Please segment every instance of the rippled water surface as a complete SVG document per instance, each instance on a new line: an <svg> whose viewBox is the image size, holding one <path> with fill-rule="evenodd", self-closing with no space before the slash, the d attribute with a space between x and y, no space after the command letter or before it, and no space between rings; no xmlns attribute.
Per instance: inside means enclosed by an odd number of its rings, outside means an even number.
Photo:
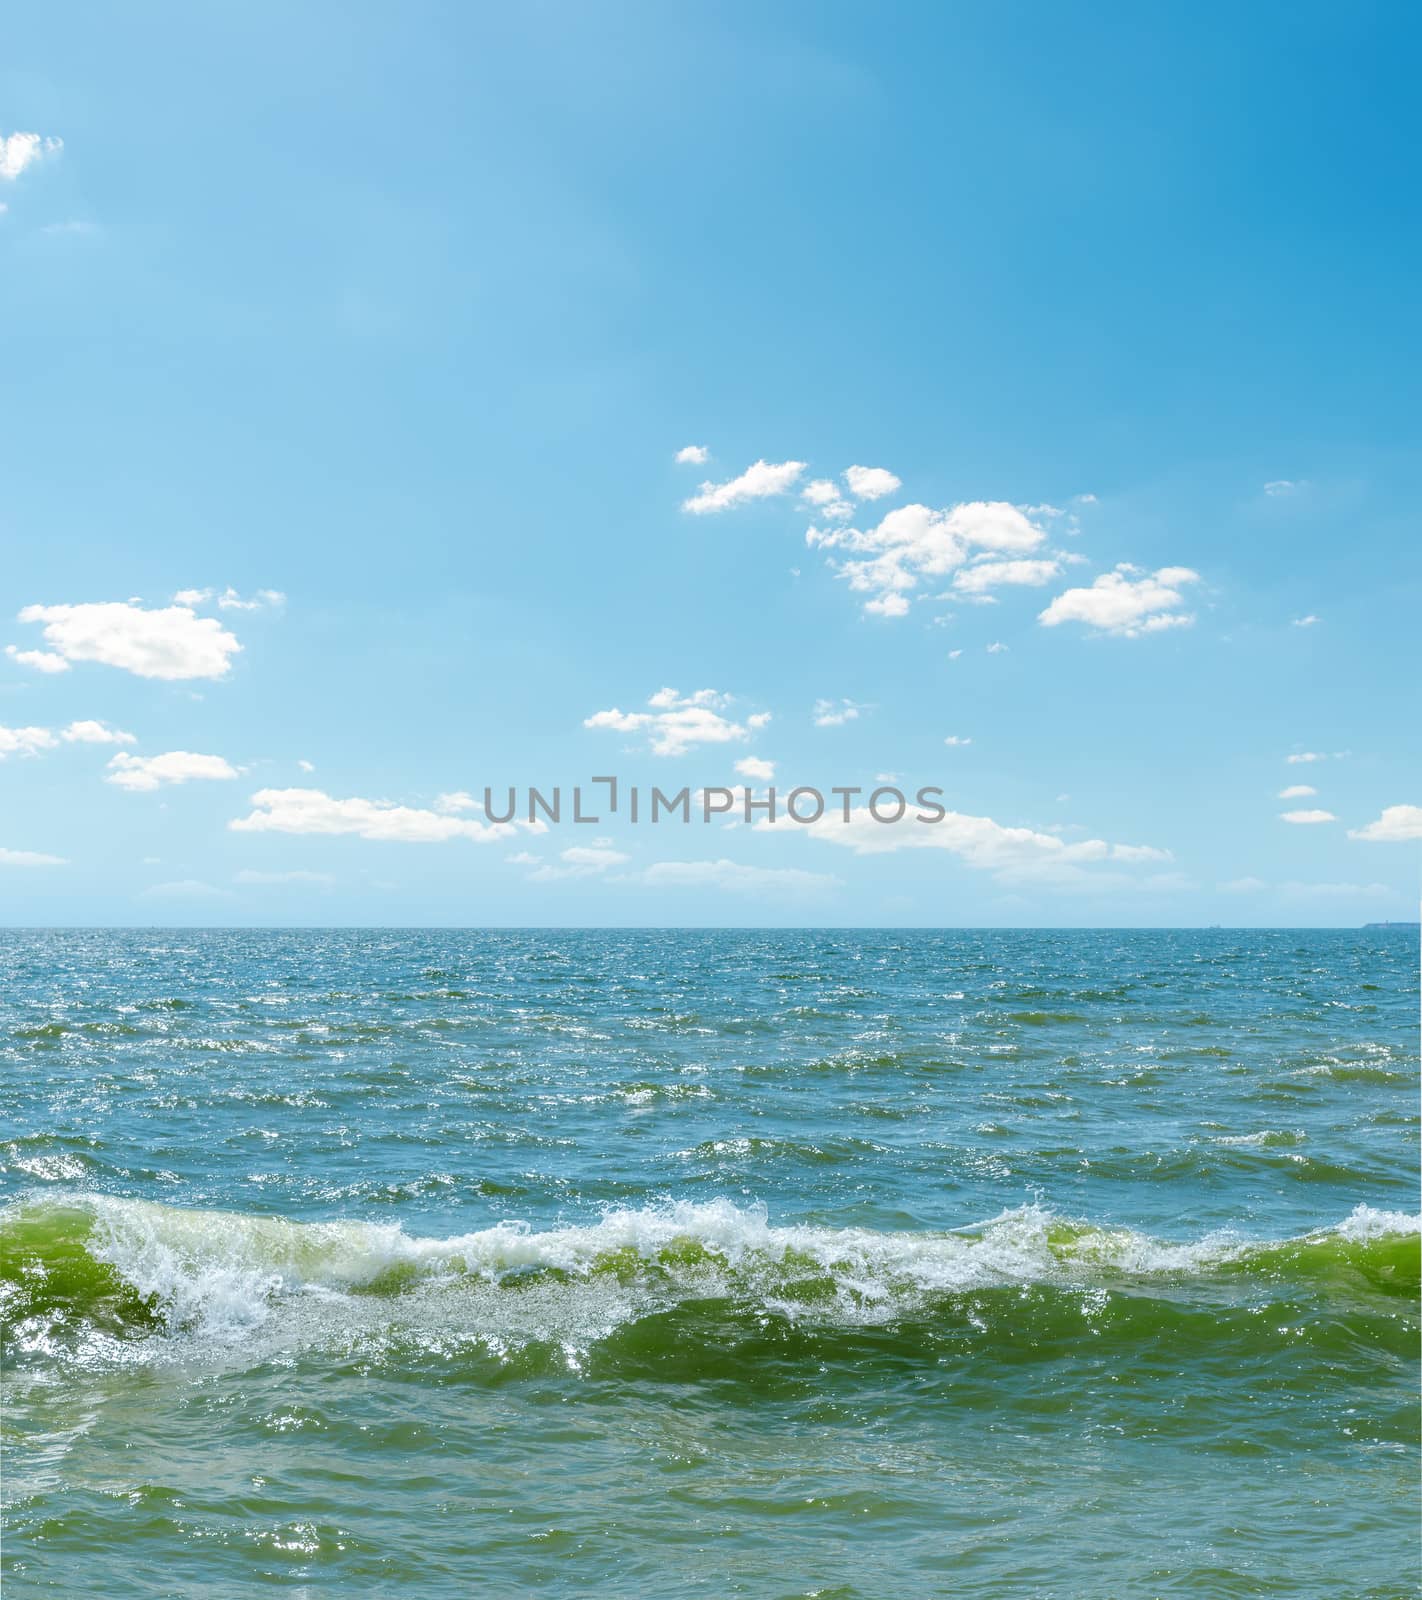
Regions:
<svg viewBox="0 0 1422 1600"><path fill-rule="evenodd" d="M1407 1596L1417 1595L1417 947L1401 932L148 932L0 932L0 1098L4 1199L6 1595L141 1597L558 1595L828 1597Z"/></svg>

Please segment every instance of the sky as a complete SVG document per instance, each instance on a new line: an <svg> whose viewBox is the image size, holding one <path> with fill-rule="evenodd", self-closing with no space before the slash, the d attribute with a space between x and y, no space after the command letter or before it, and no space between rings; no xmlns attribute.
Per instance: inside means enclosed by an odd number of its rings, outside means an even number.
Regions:
<svg viewBox="0 0 1422 1600"><path fill-rule="evenodd" d="M7 20L0 87L0 924L1342 926L1417 918L1422 766L1418 751L1419 449L1416 11L1403 5L745 4L76 5L24 8ZM856 787L848 819L630 822L625 794ZM481 795L586 784L616 775L625 805L596 823L491 826ZM879 824L862 809L876 787L941 788L942 822Z"/></svg>

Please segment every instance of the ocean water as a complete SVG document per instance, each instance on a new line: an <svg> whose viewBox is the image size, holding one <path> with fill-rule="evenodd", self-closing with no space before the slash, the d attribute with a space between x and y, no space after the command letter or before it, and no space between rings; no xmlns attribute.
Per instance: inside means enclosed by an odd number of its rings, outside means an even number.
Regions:
<svg viewBox="0 0 1422 1600"><path fill-rule="evenodd" d="M0 932L6 1597L472 1596L783 1597L1398 1597L1418 1594L1418 951L1407 932L598 932L146 931Z"/></svg>

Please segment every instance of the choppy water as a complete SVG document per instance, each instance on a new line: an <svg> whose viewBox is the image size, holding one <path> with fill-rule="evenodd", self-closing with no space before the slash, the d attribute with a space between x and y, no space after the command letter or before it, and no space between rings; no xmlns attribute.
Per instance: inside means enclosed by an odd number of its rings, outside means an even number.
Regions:
<svg viewBox="0 0 1422 1600"><path fill-rule="evenodd" d="M5 1595L143 1597L551 1595L829 1597L1410 1596L1417 1594L1417 948L1405 932L609 932L0 932L0 1092L6 1352Z"/></svg>

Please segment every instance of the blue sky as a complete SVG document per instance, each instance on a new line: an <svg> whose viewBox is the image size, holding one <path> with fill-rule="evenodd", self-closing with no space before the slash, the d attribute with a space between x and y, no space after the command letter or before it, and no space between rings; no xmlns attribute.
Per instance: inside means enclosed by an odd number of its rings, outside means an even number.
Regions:
<svg viewBox="0 0 1422 1600"><path fill-rule="evenodd" d="M0 920L9 923L1346 924L1417 916L1418 371L1415 14L1405 7L700 6L147 6L34 8L10 18L0 77L0 312L7 354L0 370ZM777 785L941 785L948 829L604 825L489 837L459 795L602 774L667 788L767 781Z"/></svg>

